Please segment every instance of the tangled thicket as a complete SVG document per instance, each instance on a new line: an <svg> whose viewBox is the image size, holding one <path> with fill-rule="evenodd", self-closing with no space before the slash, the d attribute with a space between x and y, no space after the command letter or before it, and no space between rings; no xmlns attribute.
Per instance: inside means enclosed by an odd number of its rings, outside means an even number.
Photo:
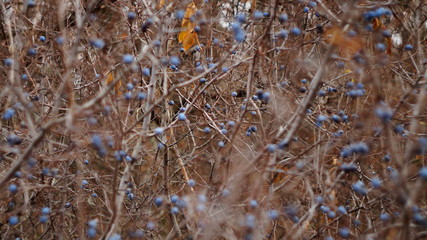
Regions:
<svg viewBox="0 0 427 240"><path fill-rule="evenodd" d="M1 1L0 58L1 105L0 184L0 233L3 239L280 239L421 239L427 236L426 160L427 148L427 57L427 3L421 0L393 1L252 0L248 1L99 0L43 1Z"/></svg>

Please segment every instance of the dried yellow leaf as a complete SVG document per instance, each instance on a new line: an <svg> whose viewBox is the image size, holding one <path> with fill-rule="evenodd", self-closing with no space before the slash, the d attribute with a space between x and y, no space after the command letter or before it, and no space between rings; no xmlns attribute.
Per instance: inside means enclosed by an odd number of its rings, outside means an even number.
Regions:
<svg viewBox="0 0 427 240"><path fill-rule="evenodd" d="M114 81L115 77L113 73L111 72L107 74L107 79L106 77L105 83L108 85L112 83ZM121 81L118 81L115 85L114 87L115 91L115 92L117 95L121 95L120 89L122 85Z"/></svg>
<svg viewBox="0 0 427 240"><path fill-rule="evenodd" d="M194 30L195 25L194 24L190 19L195 13L197 10L196 6L194 2L193 2L189 4L188 5L182 23L182 31L179 33L178 38L179 43L182 43L184 50L186 51L189 49L198 42L197 34Z"/></svg>

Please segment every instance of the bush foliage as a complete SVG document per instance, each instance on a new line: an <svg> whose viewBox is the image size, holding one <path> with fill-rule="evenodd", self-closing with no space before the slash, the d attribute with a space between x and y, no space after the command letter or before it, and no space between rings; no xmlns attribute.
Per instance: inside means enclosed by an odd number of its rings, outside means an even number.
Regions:
<svg viewBox="0 0 427 240"><path fill-rule="evenodd" d="M247 0L145 1L90 0L54 1L6 1L1 1L0 61L1 101L0 188L0 233L3 239L374 239L421 239L427 237L426 166L427 142L426 94L427 86L427 4L420 0L397 1Z"/></svg>

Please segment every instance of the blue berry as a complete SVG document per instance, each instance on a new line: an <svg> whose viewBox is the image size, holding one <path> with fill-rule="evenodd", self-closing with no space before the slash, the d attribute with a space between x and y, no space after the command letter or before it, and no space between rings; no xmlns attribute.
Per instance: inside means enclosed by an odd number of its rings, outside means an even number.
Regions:
<svg viewBox="0 0 427 240"><path fill-rule="evenodd" d="M302 32L299 28L295 27L293 28L292 28L290 32L292 33L290 34L296 35L300 35Z"/></svg>
<svg viewBox="0 0 427 240"><path fill-rule="evenodd" d="M18 145L22 143L23 139L22 139L18 136L14 134L8 135L6 139L9 145L12 146Z"/></svg>
<svg viewBox="0 0 427 240"><path fill-rule="evenodd" d="M250 207L255 208L258 206L258 202L256 200L252 199L251 201L250 199L249 205Z"/></svg>
<svg viewBox="0 0 427 240"><path fill-rule="evenodd" d="M41 42L45 42L46 41L46 37L42 35L42 36L39 37L39 39Z"/></svg>
<svg viewBox="0 0 427 240"><path fill-rule="evenodd" d="M390 220L391 219L390 215L386 213L382 213L380 216L381 221L385 222Z"/></svg>
<svg viewBox="0 0 427 240"><path fill-rule="evenodd" d="M238 14L236 17L236 21L240 23L245 23L246 21L246 15L242 13Z"/></svg>
<svg viewBox="0 0 427 240"><path fill-rule="evenodd" d="M185 15L185 11L183 10L179 10L175 12L175 18L179 20L183 19Z"/></svg>
<svg viewBox="0 0 427 240"><path fill-rule="evenodd" d="M44 215L42 215L42 217L41 215L39 219L40 223L46 223L48 220L48 216Z"/></svg>
<svg viewBox="0 0 427 240"><path fill-rule="evenodd" d="M310 1L309 3L309 7L311 8L315 8L317 5L318 4L314 1Z"/></svg>
<svg viewBox="0 0 427 240"><path fill-rule="evenodd" d="M150 76L150 72L151 72L149 68L143 68L142 71L142 75L145 76Z"/></svg>
<svg viewBox="0 0 427 240"><path fill-rule="evenodd" d="M13 62L14 63L13 59L8 58L3 60L4 65L8 66L8 67L12 66Z"/></svg>
<svg viewBox="0 0 427 240"><path fill-rule="evenodd" d="M7 108L3 114L2 119L6 120L10 119L14 116L15 112L16 111L12 108L8 108L8 110Z"/></svg>
<svg viewBox="0 0 427 240"><path fill-rule="evenodd" d="M404 50L408 51L412 51L413 50L413 46L411 44L407 44L404 46Z"/></svg>
<svg viewBox="0 0 427 240"><path fill-rule="evenodd" d="M392 119L393 113L393 111L388 107L378 107L375 111L376 114L378 118L380 118L384 123L388 122Z"/></svg>
<svg viewBox="0 0 427 240"><path fill-rule="evenodd" d="M372 178L371 181L371 185L375 188L380 188L381 186L381 180L379 178L375 177L376 178Z"/></svg>
<svg viewBox="0 0 427 240"><path fill-rule="evenodd" d="M171 214L174 214L175 215L179 213L179 208L174 206L174 207L171 208Z"/></svg>
<svg viewBox="0 0 427 240"><path fill-rule="evenodd" d="M268 144L267 147L267 151L271 153L274 153L277 148L277 145L273 144Z"/></svg>
<svg viewBox="0 0 427 240"><path fill-rule="evenodd" d="M378 44L375 44L376 51L377 50L381 52L385 51L386 49L386 48L385 44L381 43L376 43Z"/></svg>
<svg viewBox="0 0 427 240"><path fill-rule="evenodd" d="M105 44L105 41L101 39L95 39L91 41L90 42L90 43L93 47L97 49L101 49L104 48Z"/></svg>
<svg viewBox="0 0 427 240"><path fill-rule="evenodd" d="M420 177L424 180L427 180L427 167L422 167L419 172Z"/></svg>
<svg viewBox="0 0 427 240"><path fill-rule="evenodd" d="M237 97L238 93L237 95L237 92L234 91L231 93L232 97Z"/></svg>
<svg viewBox="0 0 427 240"><path fill-rule="evenodd" d="M255 19L259 19L263 18L263 13L261 11L257 10L255 12L254 10L253 16Z"/></svg>
<svg viewBox="0 0 427 240"><path fill-rule="evenodd" d="M57 37L56 39L56 43L59 45L63 45L65 41L66 40L62 37Z"/></svg>
<svg viewBox="0 0 427 240"><path fill-rule="evenodd" d="M18 224L19 223L19 219L18 216L11 216L8 221L9 223L9 225L14 226Z"/></svg>
<svg viewBox="0 0 427 240"><path fill-rule="evenodd" d="M35 56L37 53L37 49L35 48L29 48L27 51L27 55L30 56Z"/></svg>
<svg viewBox="0 0 427 240"><path fill-rule="evenodd" d="M154 129L154 133L157 135L159 135L163 134L164 130L162 127L159 127Z"/></svg>
<svg viewBox="0 0 427 240"><path fill-rule="evenodd" d="M163 203L163 198L161 197L156 197L154 201L155 205L158 207L160 207Z"/></svg>
<svg viewBox="0 0 427 240"><path fill-rule="evenodd" d="M194 187L196 185L196 181L192 179L189 179L187 183L190 187Z"/></svg>
<svg viewBox="0 0 427 240"><path fill-rule="evenodd" d="M125 54L122 58L123 63L125 64L129 64L133 63L134 59L134 56L130 54Z"/></svg>
<svg viewBox="0 0 427 240"><path fill-rule="evenodd" d="M319 204L323 203L323 201L324 201L322 196L316 196L315 198L315 202Z"/></svg>
<svg viewBox="0 0 427 240"><path fill-rule="evenodd" d="M178 116L178 120L181 121L185 121L187 118L185 114L186 113L179 113Z"/></svg>
<svg viewBox="0 0 427 240"><path fill-rule="evenodd" d="M350 235L350 230L347 228L343 228L339 230L339 235L343 238L348 238Z"/></svg>
<svg viewBox="0 0 427 240"><path fill-rule="evenodd" d="M352 188L355 192L361 194L361 195L365 195L369 192L368 191L365 186L363 182L361 181L357 181L356 183L352 184Z"/></svg>
<svg viewBox="0 0 427 240"><path fill-rule="evenodd" d="M280 23L283 23L287 21L288 19L288 15L286 14L281 14L278 18Z"/></svg>
<svg viewBox="0 0 427 240"><path fill-rule="evenodd" d="M130 91L134 89L134 85L132 83L128 83L126 84L126 88L129 92Z"/></svg>
<svg viewBox="0 0 427 240"><path fill-rule="evenodd" d="M308 13L309 12L309 8L308 7L304 7L303 11L304 13Z"/></svg>
<svg viewBox="0 0 427 240"><path fill-rule="evenodd" d="M347 214L347 209L343 206L339 206L337 210L338 212L339 213L343 215Z"/></svg>
<svg viewBox="0 0 427 240"><path fill-rule="evenodd" d="M178 202L179 198L177 195L173 195L169 198L171 199L171 203L175 204L176 203Z"/></svg>
<svg viewBox="0 0 427 240"><path fill-rule="evenodd" d="M41 214L48 215L51 211L49 207L43 207L41 212L43 213Z"/></svg>
<svg viewBox="0 0 427 240"><path fill-rule="evenodd" d="M180 57L175 56L171 56L173 57L170 57L170 64L178 66L182 63L181 62L179 58Z"/></svg>
<svg viewBox="0 0 427 240"><path fill-rule="evenodd" d="M145 100L147 96L146 93L140 92L137 94L137 99L140 100Z"/></svg>
<svg viewBox="0 0 427 240"><path fill-rule="evenodd" d="M222 148L226 145L225 144L224 141L219 141L218 144L219 147Z"/></svg>
<svg viewBox="0 0 427 240"><path fill-rule="evenodd" d="M328 213L330 210L331 209L327 206L325 206L323 205L318 208L324 213Z"/></svg>
<svg viewBox="0 0 427 240"><path fill-rule="evenodd" d="M129 11L127 14L127 18L130 20L132 20L136 18L136 13L132 11Z"/></svg>
<svg viewBox="0 0 427 240"><path fill-rule="evenodd" d="M18 190L18 186L15 184L10 184L8 188L9 191L13 194L15 194Z"/></svg>
<svg viewBox="0 0 427 240"><path fill-rule="evenodd" d="M211 132L211 128L209 127L205 127L203 131L205 131L203 132L207 134Z"/></svg>

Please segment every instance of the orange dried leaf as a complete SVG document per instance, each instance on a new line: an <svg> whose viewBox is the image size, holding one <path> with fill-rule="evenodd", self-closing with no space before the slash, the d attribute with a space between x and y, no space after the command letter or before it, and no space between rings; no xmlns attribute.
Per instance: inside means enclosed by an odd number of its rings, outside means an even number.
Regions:
<svg viewBox="0 0 427 240"><path fill-rule="evenodd" d="M159 5L158 3L158 8L160 8L164 6L165 2L165 0L160 0Z"/></svg>
<svg viewBox="0 0 427 240"><path fill-rule="evenodd" d="M333 27L333 28L328 29L325 31L325 35L326 41L338 47L338 48L343 54L347 54L351 56L363 49L364 44L362 38L359 36L350 36L341 28L337 27Z"/></svg>
<svg viewBox="0 0 427 240"><path fill-rule="evenodd" d="M184 50L186 51L189 49L198 42L197 33L195 33L194 28L194 23L190 20L191 16L193 16L197 10L196 6L194 2L188 4L184 18L182 22L182 31L179 33L178 38L179 43L182 43L183 45Z"/></svg>
<svg viewBox="0 0 427 240"><path fill-rule="evenodd" d="M113 73L111 72L109 73L108 74L106 79L105 82L107 85L111 84L114 80L115 78ZM118 81L115 85L114 87L115 91L116 94L119 95L121 94L120 89L122 85L121 81Z"/></svg>

